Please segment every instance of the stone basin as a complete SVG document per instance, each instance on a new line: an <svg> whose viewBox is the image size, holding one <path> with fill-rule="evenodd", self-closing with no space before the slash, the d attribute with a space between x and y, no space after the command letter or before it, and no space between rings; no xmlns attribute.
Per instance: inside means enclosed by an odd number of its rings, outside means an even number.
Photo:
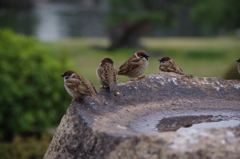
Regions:
<svg viewBox="0 0 240 159"><path fill-rule="evenodd" d="M60 124L57 129L55 134L44 157L46 159L50 158L103 159L123 159L127 158L131 159L188 158L239 158L240 154L240 126L218 128L202 129L191 129L178 132L177 130L182 127L189 127L194 124L205 122L232 121L230 120L240 121L240 81L236 80L226 80L219 78L214 78L196 77L190 78L172 73L149 74L143 79L119 84L118 86L120 93L117 97L110 95L109 91L105 89L99 89L99 96L103 98L106 103L104 106L98 105L92 98L88 97L83 101L73 101L70 105Z"/></svg>

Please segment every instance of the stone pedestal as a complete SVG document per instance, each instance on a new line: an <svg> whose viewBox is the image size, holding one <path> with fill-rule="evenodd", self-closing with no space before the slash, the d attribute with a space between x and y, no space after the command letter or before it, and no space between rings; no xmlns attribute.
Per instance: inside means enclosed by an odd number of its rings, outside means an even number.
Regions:
<svg viewBox="0 0 240 159"><path fill-rule="evenodd" d="M220 78L208 78L196 77L190 78L172 73L162 73L158 74L147 75L146 78L136 81L130 81L126 83L120 83L118 86L121 94L117 97L111 96L108 90L102 89L99 90L99 96L103 98L107 105L100 106L92 98L88 97L83 101L73 101L63 117L44 157L46 159L149 159L182 159L189 158L193 159L212 158L223 158L240 159L240 126L228 128L196 129L192 129L184 131L176 132L180 127L201 122L216 121L239 120L240 124L240 81L236 80L224 80Z"/></svg>

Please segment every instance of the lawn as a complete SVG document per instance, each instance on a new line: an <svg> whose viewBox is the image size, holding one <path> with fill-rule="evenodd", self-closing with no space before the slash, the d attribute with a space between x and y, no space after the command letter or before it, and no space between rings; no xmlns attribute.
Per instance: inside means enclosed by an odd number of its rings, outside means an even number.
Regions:
<svg viewBox="0 0 240 159"><path fill-rule="evenodd" d="M109 57L113 59L116 69L128 58L134 53L139 50L144 50L148 52L150 56L149 61L150 62L148 67L144 74L146 75L158 73L158 68L159 64L158 59L164 56L170 56L175 60L186 73L201 77L221 77L223 78L226 72L231 66L236 65L237 67L236 59L240 58L240 38L226 38L220 37L218 38L142 38L141 41L143 48L125 48L112 51L108 51L103 49L96 49L96 46L102 48L107 47L109 43L107 38L86 38L70 39L49 43L45 43L57 54L59 50L65 50L72 65L71 69L88 78L97 88L100 87L96 77L96 70L99 66L101 60L106 57ZM129 80L129 78L123 76L119 76L119 82L124 82Z"/></svg>

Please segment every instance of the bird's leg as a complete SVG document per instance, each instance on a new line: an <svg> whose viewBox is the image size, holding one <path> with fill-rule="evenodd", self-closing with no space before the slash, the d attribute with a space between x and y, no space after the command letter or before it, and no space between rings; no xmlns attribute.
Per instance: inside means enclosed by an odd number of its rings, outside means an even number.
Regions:
<svg viewBox="0 0 240 159"><path fill-rule="evenodd" d="M130 81L135 81L137 80L133 78L132 77Z"/></svg>
<svg viewBox="0 0 240 159"><path fill-rule="evenodd" d="M145 75L144 75L140 77L137 77L137 80L145 78Z"/></svg>
<svg viewBox="0 0 240 159"><path fill-rule="evenodd" d="M193 78L194 76L190 74L185 74L184 76L188 78Z"/></svg>
<svg viewBox="0 0 240 159"><path fill-rule="evenodd" d="M74 97L71 102L72 103L75 99Z"/></svg>
<svg viewBox="0 0 240 159"><path fill-rule="evenodd" d="M80 98L73 98L71 102L76 101L74 100L81 101L84 99Z"/></svg>

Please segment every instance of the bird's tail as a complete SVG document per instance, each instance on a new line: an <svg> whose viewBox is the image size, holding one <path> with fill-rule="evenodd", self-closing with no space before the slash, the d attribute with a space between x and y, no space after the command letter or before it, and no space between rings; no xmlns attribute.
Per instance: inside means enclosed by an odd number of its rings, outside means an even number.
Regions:
<svg viewBox="0 0 240 159"><path fill-rule="evenodd" d="M110 83L109 86L110 87L110 91L113 97L119 95L120 94L116 84L114 84Z"/></svg>
<svg viewBox="0 0 240 159"><path fill-rule="evenodd" d="M181 75L185 75L187 77L193 77L193 75L187 73L181 72L175 72Z"/></svg>
<svg viewBox="0 0 240 159"><path fill-rule="evenodd" d="M106 103L97 95L95 94L91 96L101 105L104 105Z"/></svg>
<svg viewBox="0 0 240 159"><path fill-rule="evenodd" d="M118 92L117 85L116 85L112 83L109 84L110 90L112 92Z"/></svg>

